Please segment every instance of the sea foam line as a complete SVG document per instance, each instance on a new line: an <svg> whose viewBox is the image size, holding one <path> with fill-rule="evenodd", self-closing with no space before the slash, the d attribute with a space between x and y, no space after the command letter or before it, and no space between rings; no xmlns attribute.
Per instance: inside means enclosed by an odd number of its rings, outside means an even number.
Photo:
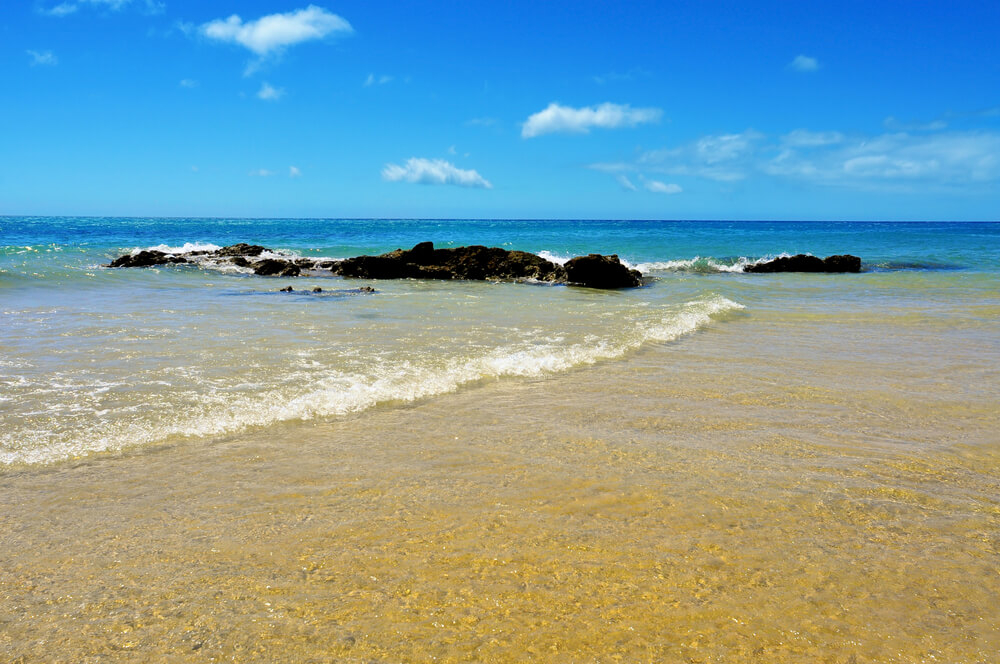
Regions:
<svg viewBox="0 0 1000 664"><path fill-rule="evenodd" d="M187 409L186 415L177 421L156 422L99 418L59 437L50 430L0 431L0 464L43 464L86 455L160 443L175 437L210 437L288 421L335 417L361 412L384 403L411 402L451 392L479 381L509 377L539 377L619 358L648 343L673 341L709 325L716 317L745 308L740 304L718 295L673 308L659 319L636 324L632 329L603 338L595 337L573 344L525 342L499 347L475 357L454 357L436 367L417 361L376 361L368 375L330 371L318 381L312 376L315 387L293 398L276 387L249 395L229 395L215 391L203 394L200 405ZM298 380L283 380L284 384L299 384Z"/></svg>

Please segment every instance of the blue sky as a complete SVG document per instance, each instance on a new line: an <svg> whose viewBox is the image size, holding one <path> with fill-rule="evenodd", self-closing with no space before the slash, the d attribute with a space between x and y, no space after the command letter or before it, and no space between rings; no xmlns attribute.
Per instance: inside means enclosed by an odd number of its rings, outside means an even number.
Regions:
<svg viewBox="0 0 1000 664"><path fill-rule="evenodd" d="M1000 4L996 2L470 2L452 1L392 3L370 1L10 0L0 11L0 214L205 216L999 220L1000 207Z"/></svg>

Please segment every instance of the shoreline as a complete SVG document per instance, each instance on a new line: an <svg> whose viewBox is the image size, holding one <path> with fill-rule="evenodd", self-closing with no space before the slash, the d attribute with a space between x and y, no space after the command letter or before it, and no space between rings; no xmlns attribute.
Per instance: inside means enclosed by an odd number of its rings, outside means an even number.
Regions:
<svg viewBox="0 0 1000 664"><path fill-rule="evenodd" d="M90 464L2 476L6 616L0 652L13 661L134 661L260 661L484 660L495 661L594 659L762 658L775 662L830 657L880 662L897 653L955 661L981 660L1000 646L1000 636L981 621L996 594L995 564L997 457L988 437L999 423L985 394L957 409L949 392L925 394L919 414L900 402L879 367L852 366L849 336L831 347L820 326L769 347L756 346L769 321L751 317L671 343L649 346L622 360L539 379L494 382L413 403L376 409L339 421L280 425L215 441L106 459ZM827 345L832 356L816 362L812 345ZM898 366L899 376L921 376L919 367Z"/></svg>

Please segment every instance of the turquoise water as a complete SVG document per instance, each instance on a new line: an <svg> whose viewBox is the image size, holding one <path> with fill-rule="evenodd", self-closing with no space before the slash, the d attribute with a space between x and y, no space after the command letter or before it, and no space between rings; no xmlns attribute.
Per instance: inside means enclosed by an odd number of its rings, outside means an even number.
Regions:
<svg viewBox="0 0 1000 664"><path fill-rule="evenodd" d="M649 222L645 221L186 219L0 217L0 462L6 466L45 463L184 440L196 440L298 420L327 420L465 389L490 381L544 377L629 357L647 346L672 342L748 316L770 316L789 336L834 305L864 320L903 314L969 335L980 348L990 381L997 371L995 323L1000 313L1000 223ZM324 293L277 294L285 280L186 266L141 270L111 270L100 267L119 254L146 247L174 250L249 241L291 255L338 258L389 251L429 239L440 247L479 244L531 251L559 261L585 253L615 253L649 277L645 288L606 293L552 285L443 282L362 282L315 274L288 281L301 291L320 285ZM861 275L753 275L740 272L748 261L802 252L821 256L848 252L863 257ZM374 285L379 292L369 296L352 291L360 285Z"/></svg>
<svg viewBox="0 0 1000 664"><path fill-rule="evenodd" d="M995 615L1000 586L1000 224L905 224L728 222L92 219L2 218L0 236L0 661L577 662L988 662L1000 651ZM287 255L342 257L407 247L426 239L442 246L476 243L528 250L559 260L586 252L616 253L648 275L644 287L613 292L534 283L348 280L319 273L285 280L196 265L114 270L99 266L126 251L259 243ZM748 261L793 252L858 254L866 267L861 274L753 274L741 272Z"/></svg>

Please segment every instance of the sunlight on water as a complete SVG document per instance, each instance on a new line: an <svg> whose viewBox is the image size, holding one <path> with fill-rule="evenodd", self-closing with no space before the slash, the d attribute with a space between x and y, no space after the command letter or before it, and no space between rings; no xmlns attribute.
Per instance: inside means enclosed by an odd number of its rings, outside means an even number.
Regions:
<svg viewBox="0 0 1000 664"><path fill-rule="evenodd" d="M382 408L338 422L285 425L250 435L5 479L5 621L0 650L33 661L55 652L110 660L392 662L403 661L986 662L1000 649L994 614L1000 583L996 573L1000 535L997 380L974 385L976 356L996 367L998 349L957 333L942 356L937 333L914 325L895 326L889 339L878 322L844 324L833 337L823 325L801 327L751 315L668 345L648 347L627 359L547 378L499 382L400 408ZM27 501L42 486L59 487L42 506Z"/></svg>

